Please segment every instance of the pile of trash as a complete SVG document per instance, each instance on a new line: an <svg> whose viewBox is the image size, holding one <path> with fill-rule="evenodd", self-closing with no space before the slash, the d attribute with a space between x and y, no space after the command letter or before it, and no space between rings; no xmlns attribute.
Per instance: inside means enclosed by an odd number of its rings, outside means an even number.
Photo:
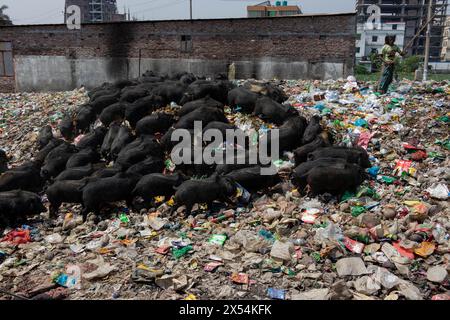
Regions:
<svg viewBox="0 0 450 320"><path fill-rule="evenodd" d="M368 151L372 165L367 171L372 179L365 181L355 193L346 192L338 202L337 198L325 195L312 198L303 195L288 180L267 194L260 193L255 201L249 204L244 202L234 210L223 205L186 218L181 215L165 216L168 204L161 200L161 206L153 210L132 211L122 206L111 207L111 216L97 223L92 216L85 223L79 214L80 206L62 205L60 218L52 224L45 215L35 217L17 229L7 229L0 237L0 299L264 299L297 300L347 299L364 300L450 300L450 287L448 273L450 266L449 151L450 82L401 82L387 95L377 95L371 83L359 83L350 77L339 81L278 81L289 97L288 102L307 119L320 114L323 127L333 134L335 144L345 146L360 146ZM12 158L10 165L14 166L31 153L39 129L45 124L58 122L64 112L87 101L84 89L71 92L0 94L0 145ZM264 123L255 117L226 110L227 117L242 130L269 130ZM293 155L286 154L287 160L277 164L288 172L294 168Z"/></svg>

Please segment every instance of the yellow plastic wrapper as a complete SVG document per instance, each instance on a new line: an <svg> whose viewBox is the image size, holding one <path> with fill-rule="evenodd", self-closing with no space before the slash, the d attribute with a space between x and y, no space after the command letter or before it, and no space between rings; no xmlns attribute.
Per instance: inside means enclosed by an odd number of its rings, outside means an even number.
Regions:
<svg viewBox="0 0 450 320"><path fill-rule="evenodd" d="M408 206L411 207L421 204L423 202L418 201L408 200L409 201L404 201L403 203Z"/></svg>
<svg viewBox="0 0 450 320"><path fill-rule="evenodd" d="M173 205L174 207L175 202L173 196L168 202L167 200L167 205L172 207Z"/></svg>
<svg viewBox="0 0 450 320"><path fill-rule="evenodd" d="M434 244L430 242L422 242L419 247L414 250L415 254L425 258L429 256L434 252L435 248L435 244Z"/></svg>

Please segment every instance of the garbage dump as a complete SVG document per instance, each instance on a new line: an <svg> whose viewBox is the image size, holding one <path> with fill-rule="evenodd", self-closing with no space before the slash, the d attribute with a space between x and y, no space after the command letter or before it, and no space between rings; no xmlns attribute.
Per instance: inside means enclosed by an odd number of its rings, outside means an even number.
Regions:
<svg viewBox="0 0 450 320"><path fill-rule="evenodd" d="M215 299L340 300L450 300L449 269L449 129L450 83L401 81L386 96L375 93L373 83L357 83L354 78L334 81L270 81L206 79L185 72L170 78L148 71L137 79L106 83L90 91L83 88L69 92L0 94L0 299L161 299L192 300ZM189 144L188 149L220 151L230 148L247 161L249 145L264 137L279 155L270 162L277 169L269 175L260 173L269 164L257 162L209 163L199 162L176 164L172 157L176 142L171 141L172 134L182 128L192 137L196 121L201 121L203 129L243 131L248 139L239 142L226 140L212 148L207 142ZM278 129L279 142L271 134Z"/></svg>

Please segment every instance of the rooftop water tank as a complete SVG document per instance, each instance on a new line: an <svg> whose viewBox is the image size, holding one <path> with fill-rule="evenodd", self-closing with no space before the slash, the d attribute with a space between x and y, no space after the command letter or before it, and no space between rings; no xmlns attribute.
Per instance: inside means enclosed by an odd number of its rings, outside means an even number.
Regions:
<svg viewBox="0 0 450 320"><path fill-rule="evenodd" d="M276 6L281 6L281 1L276 1Z"/></svg>
<svg viewBox="0 0 450 320"><path fill-rule="evenodd" d="M283 1L282 4L282 6L288 6L288 1Z"/></svg>

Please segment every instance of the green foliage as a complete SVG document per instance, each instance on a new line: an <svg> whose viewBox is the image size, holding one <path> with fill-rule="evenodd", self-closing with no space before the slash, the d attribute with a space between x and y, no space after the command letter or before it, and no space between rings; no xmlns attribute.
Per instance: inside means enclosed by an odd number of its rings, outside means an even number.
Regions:
<svg viewBox="0 0 450 320"><path fill-rule="evenodd" d="M398 65L398 70L402 72L413 72L417 69L419 68L423 61L423 56L414 55L413 56L405 57Z"/></svg>
<svg viewBox="0 0 450 320"><path fill-rule="evenodd" d="M367 69L364 65L360 64L356 64L355 67L355 73L358 74L370 74L370 71L368 70Z"/></svg>
<svg viewBox="0 0 450 320"><path fill-rule="evenodd" d="M375 69L378 70L380 70L382 65L382 59L381 59L379 54L374 52L372 52L369 56L370 61L375 65Z"/></svg>
<svg viewBox="0 0 450 320"><path fill-rule="evenodd" d="M1 5L0 8L0 25L11 25L12 23L8 15L5 14L4 11L9 8L5 5Z"/></svg>

